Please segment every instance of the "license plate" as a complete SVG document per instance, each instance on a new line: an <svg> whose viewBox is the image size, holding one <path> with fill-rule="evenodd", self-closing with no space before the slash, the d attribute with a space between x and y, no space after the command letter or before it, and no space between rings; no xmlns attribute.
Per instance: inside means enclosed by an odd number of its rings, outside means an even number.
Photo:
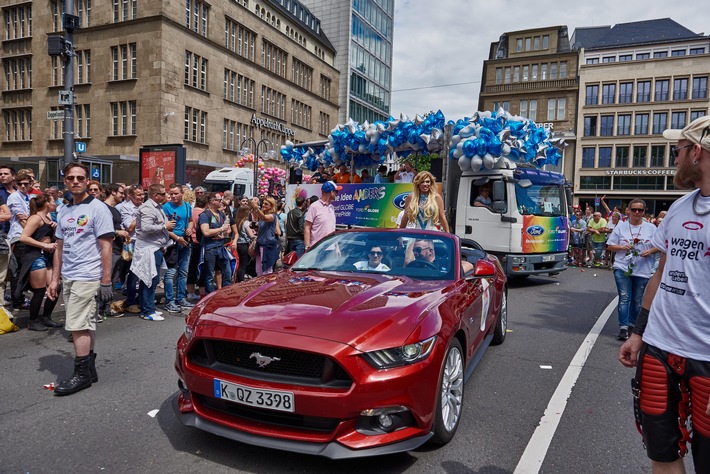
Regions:
<svg viewBox="0 0 710 474"><path fill-rule="evenodd" d="M293 392L267 390L259 389L216 379L214 379L214 394L215 398L223 399L244 405L280 411L290 412L294 412L295 406Z"/></svg>
<svg viewBox="0 0 710 474"><path fill-rule="evenodd" d="M545 262L550 262L555 260L555 256L553 255L543 255L542 257L542 261Z"/></svg>

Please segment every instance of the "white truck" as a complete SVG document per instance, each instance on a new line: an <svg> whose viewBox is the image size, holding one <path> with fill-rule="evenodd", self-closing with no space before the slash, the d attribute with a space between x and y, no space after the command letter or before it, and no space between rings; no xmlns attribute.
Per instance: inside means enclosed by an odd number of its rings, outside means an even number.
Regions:
<svg viewBox="0 0 710 474"><path fill-rule="evenodd" d="M223 192L229 189L236 196L244 195L251 197L256 196L253 183L254 181L254 172L252 169L232 167L225 167L213 171L208 174L202 186L209 192Z"/></svg>
<svg viewBox="0 0 710 474"><path fill-rule="evenodd" d="M454 179L446 200L456 208L450 208L452 227L455 234L462 238L476 240L485 250L499 257L508 277L524 277L536 274L547 274L554 275L567 268L567 255L569 240L569 208L571 201L570 189L564 175L518 164L505 159L502 168L463 172L458 179ZM482 186L490 186L492 203L490 207L476 207L474 203Z"/></svg>

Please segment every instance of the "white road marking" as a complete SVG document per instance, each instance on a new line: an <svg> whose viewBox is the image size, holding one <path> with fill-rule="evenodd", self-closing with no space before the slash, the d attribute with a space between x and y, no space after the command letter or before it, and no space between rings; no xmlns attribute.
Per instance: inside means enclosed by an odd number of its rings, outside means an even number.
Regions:
<svg viewBox="0 0 710 474"><path fill-rule="evenodd" d="M540 365L540 369L548 369L546 370L552 369L552 366L550 365Z"/></svg>
<svg viewBox="0 0 710 474"><path fill-rule="evenodd" d="M159 411L159 409L155 409L148 412L148 415L151 417L155 417Z"/></svg>
<svg viewBox="0 0 710 474"><path fill-rule="evenodd" d="M531 438L513 474L538 474L565 409L573 388L598 337L610 316L617 307L618 297L615 297L605 309L582 343L569 365L558 386L550 400L542 418Z"/></svg>

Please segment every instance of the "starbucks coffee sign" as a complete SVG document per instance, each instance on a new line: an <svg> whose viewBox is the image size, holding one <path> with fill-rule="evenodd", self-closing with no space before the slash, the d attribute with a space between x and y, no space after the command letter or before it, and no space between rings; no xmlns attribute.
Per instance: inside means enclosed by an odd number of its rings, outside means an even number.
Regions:
<svg viewBox="0 0 710 474"><path fill-rule="evenodd" d="M294 136L295 134L294 130L285 126L284 124L278 122L263 118L258 118L255 113L252 116L251 123L258 129L267 128L289 136Z"/></svg>

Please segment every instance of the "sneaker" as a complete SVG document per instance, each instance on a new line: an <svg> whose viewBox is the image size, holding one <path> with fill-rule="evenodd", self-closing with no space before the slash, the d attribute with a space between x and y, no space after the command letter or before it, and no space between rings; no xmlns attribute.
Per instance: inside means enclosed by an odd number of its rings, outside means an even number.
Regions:
<svg viewBox="0 0 710 474"><path fill-rule="evenodd" d="M146 320L153 321L163 321L164 319L163 317L155 312L148 315L141 315L141 318Z"/></svg>
<svg viewBox="0 0 710 474"><path fill-rule="evenodd" d="M628 331L626 328L621 328L619 333L617 337L617 339L621 341L625 341L629 338Z"/></svg>
<svg viewBox="0 0 710 474"><path fill-rule="evenodd" d="M126 312L134 314L140 314L141 312L139 305L129 305L125 310Z"/></svg>
<svg viewBox="0 0 710 474"><path fill-rule="evenodd" d="M33 320L35 321L30 321L28 326L28 330L33 331L48 331L48 327L43 324L38 320Z"/></svg>
<svg viewBox="0 0 710 474"><path fill-rule="evenodd" d="M183 299L177 303L180 308L184 310L188 310L193 308L194 306L195 305L186 300L188 299Z"/></svg>
<svg viewBox="0 0 710 474"><path fill-rule="evenodd" d="M115 318L119 318L123 316L124 314L123 312L119 312L112 309L111 309L107 315L107 316Z"/></svg>
<svg viewBox="0 0 710 474"><path fill-rule="evenodd" d="M179 313L182 311L181 307L176 304L176 303L171 301L164 306L164 309L169 313Z"/></svg>
<svg viewBox="0 0 710 474"><path fill-rule="evenodd" d="M187 300L199 300L201 295L193 293L188 293L186 297Z"/></svg>
<svg viewBox="0 0 710 474"><path fill-rule="evenodd" d="M104 321L105 317L102 313L97 313L92 317L94 322L97 323L101 323Z"/></svg>

